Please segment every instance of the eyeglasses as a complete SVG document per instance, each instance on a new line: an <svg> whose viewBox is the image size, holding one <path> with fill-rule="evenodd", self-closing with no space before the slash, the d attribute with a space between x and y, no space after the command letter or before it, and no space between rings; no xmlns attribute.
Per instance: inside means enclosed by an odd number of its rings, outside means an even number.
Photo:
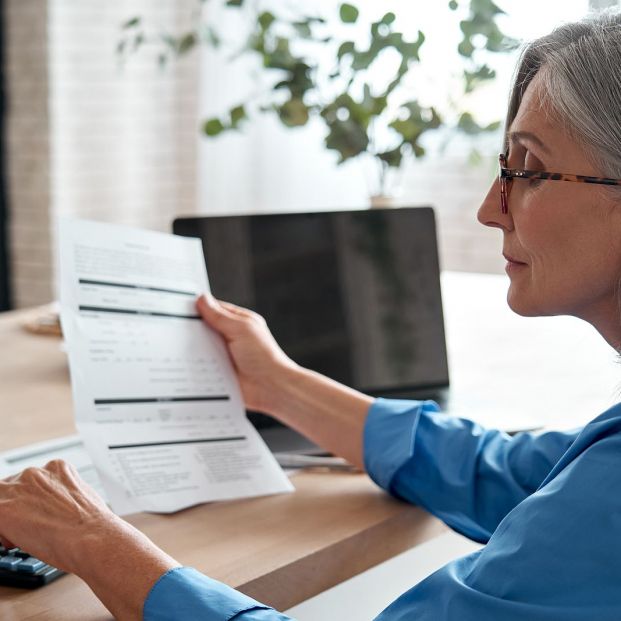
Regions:
<svg viewBox="0 0 621 621"><path fill-rule="evenodd" d="M621 180L608 178L579 175L538 171L506 168L507 160L505 154L499 154L499 177L501 197L501 209L503 214L508 213L508 198L512 184L513 178L522 179L534 179L599 184L614 186L621 185Z"/></svg>

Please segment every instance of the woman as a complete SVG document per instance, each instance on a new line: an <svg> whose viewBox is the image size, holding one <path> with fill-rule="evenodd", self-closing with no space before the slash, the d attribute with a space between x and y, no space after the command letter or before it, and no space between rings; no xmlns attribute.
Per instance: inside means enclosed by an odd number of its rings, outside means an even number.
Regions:
<svg viewBox="0 0 621 621"><path fill-rule="evenodd" d="M205 322L224 335L249 409L265 411L366 470L377 483L395 495L421 505L470 538L486 543L482 550L447 565L397 599L379 616L379 620L528 620L621 619L621 403L601 415L580 431L509 436L464 420L438 415L434 403L372 399L296 365L282 353L261 318L247 310L201 297L197 306ZM507 302L521 316L571 314L591 323L617 351L621 343L619 286L621 269L621 153L621 13L610 12L567 25L528 46L521 59L511 97L500 174L478 212L481 223L501 229L510 285ZM121 519L113 515L67 465L57 461L0 484L0 534L48 562L83 577L118 619L199 619L257 621L287 619L282 615L191 569L184 568Z"/></svg>

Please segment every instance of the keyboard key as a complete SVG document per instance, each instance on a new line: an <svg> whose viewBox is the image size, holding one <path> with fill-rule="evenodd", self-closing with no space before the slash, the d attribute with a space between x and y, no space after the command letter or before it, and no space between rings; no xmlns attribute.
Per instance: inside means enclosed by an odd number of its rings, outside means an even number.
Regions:
<svg viewBox="0 0 621 621"><path fill-rule="evenodd" d="M35 573L39 569L45 566L45 563L33 557L28 557L20 562L17 566L17 571L22 571L28 573Z"/></svg>
<svg viewBox="0 0 621 621"><path fill-rule="evenodd" d="M18 548L11 550L10 554L17 557L24 559L26 559L30 557L31 556L27 553Z"/></svg>
<svg viewBox="0 0 621 621"><path fill-rule="evenodd" d="M23 559L13 556L5 556L0 559L0 568L4 569L8 569L15 570L17 565L22 562Z"/></svg>
<svg viewBox="0 0 621 621"><path fill-rule="evenodd" d="M0 587L4 586L30 589L34 589L45 585L55 580L65 573L49 565L43 564L43 566L31 573L27 571L21 571L16 568L12 569L5 569L0 567ZM25 559L17 559L22 561Z"/></svg>

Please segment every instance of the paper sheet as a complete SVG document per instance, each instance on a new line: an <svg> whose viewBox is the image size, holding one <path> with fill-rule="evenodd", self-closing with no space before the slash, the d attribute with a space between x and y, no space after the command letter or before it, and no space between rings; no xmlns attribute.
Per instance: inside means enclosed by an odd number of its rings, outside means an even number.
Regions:
<svg viewBox="0 0 621 621"><path fill-rule="evenodd" d="M86 447L93 460L113 509L120 514L142 511L170 512L202 502L284 492L294 489L253 426L247 420L237 380L221 338L201 321L195 309L196 295L209 289L200 240L106 224L63 218L60 225L61 321L68 348L76 422Z"/></svg>
<svg viewBox="0 0 621 621"><path fill-rule="evenodd" d="M84 480L107 502L107 497L93 463L79 435L71 435L21 447L0 454L0 479L17 474L28 467L42 467L52 460L61 459L73 465Z"/></svg>

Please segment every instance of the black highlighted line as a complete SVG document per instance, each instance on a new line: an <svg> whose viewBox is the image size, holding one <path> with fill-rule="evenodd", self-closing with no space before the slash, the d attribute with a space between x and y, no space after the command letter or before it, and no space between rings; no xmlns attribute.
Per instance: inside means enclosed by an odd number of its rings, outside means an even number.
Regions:
<svg viewBox="0 0 621 621"><path fill-rule="evenodd" d="M153 311L131 309L111 308L79 305L79 311L85 311L107 313L128 314L140 316L150 316L170 318L176 318L197 320L201 318L198 314L194 315L178 314Z"/></svg>
<svg viewBox="0 0 621 621"><path fill-rule="evenodd" d="M221 401L226 401L230 400L230 395L207 395L205 396L171 397L156 397L134 398L97 399L94 400L95 405L135 404L150 403L183 402Z"/></svg>
<svg viewBox="0 0 621 621"><path fill-rule="evenodd" d="M109 445L107 449L114 450L136 448L154 447L159 446L192 444L213 443L237 441L243 441L248 438L245 436L230 436L232 437L208 438L185 440L154 442L131 444Z"/></svg>
<svg viewBox="0 0 621 621"><path fill-rule="evenodd" d="M198 295L196 292L191 292L179 290L155 287L143 285L123 283L101 281L85 279L79 279L79 283L82 284L132 289L148 291L152 291L183 295L194 297Z"/></svg>

